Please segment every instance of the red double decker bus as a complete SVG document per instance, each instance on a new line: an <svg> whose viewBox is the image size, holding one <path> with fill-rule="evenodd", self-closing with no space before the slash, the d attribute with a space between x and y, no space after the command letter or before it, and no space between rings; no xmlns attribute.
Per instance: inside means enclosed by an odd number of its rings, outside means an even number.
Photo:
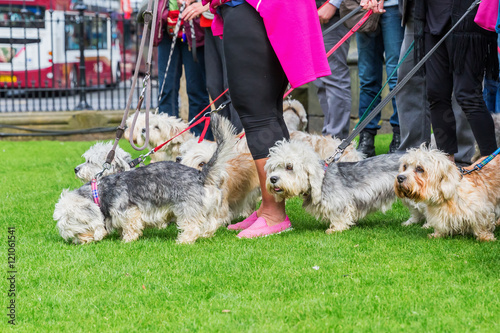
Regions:
<svg viewBox="0 0 500 333"><path fill-rule="evenodd" d="M86 81L87 86L115 85L121 80L123 69L122 60L125 56L125 50L118 37L117 21L111 21L111 15L121 15L120 2L115 0L104 1L105 8L98 7L99 2L95 0L83 0L79 3L74 0L0 0L0 87L9 88L43 88L72 90L78 85L80 60L80 14L74 7L78 3L88 6L83 15L84 23L84 33L83 37ZM123 20L121 22L123 31Z"/></svg>

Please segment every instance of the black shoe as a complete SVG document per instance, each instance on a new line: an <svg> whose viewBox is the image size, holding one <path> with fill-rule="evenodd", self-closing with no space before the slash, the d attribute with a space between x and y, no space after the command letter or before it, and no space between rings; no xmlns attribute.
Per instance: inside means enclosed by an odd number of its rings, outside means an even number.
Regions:
<svg viewBox="0 0 500 333"><path fill-rule="evenodd" d="M389 154L394 153L397 151L401 143L401 138L399 133L393 133L393 137L391 143L390 142L389 152L388 152Z"/></svg>
<svg viewBox="0 0 500 333"><path fill-rule="evenodd" d="M357 150L362 153L367 157L370 157L375 156L374 137L375 136L367 132L361 132L360 134L360 138Z"/></svg>

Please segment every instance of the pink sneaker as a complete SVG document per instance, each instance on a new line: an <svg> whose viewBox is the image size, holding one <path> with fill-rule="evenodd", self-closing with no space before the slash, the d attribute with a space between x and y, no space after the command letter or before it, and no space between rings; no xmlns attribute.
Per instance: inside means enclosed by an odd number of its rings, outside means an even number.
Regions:
<svg viewBox="0 0 500 333"><path fill-rule="evenodd" d="M258 219L257 213L255 210L251 215L244 220L238 223L232 224L227 227L228 230L241 230L246 229L252 225L253 225L256 220Z"/></svg>
<svg viewBox="0 0 500 333"><path fill-rule="evenodd" d="M252 226L244 230L237 235L237 237L242 238L253 238L267 236L273 234L278 234L284 231L291 230L291 223L287 215L286 218L283 222L273 226L268 226L266 220L262 217L257 219L252 225Z"/></svg>

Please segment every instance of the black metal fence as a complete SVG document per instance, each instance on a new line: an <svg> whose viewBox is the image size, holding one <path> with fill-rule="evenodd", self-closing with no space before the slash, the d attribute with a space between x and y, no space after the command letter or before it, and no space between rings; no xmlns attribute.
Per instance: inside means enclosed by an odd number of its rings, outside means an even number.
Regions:
<svg viewBox="0 0 500 333"><path fill-rule="evenodd" d="M20 6L4 5L0 7L0 112L59 111L88 109L101 110L124 110L130 90L143 28L136 23L134 14L127 20L123 15L110 10L104 11L100 8L75 8L70 11L45 10L34 6L28 10ZM156 55L155 49L152 66L152 107L156 107L158 93ZM136 104L142 88L142 80L138 80L134 94L132 109ZM147 52L146 47L139 76L144 74L144 65Z"/></svg>

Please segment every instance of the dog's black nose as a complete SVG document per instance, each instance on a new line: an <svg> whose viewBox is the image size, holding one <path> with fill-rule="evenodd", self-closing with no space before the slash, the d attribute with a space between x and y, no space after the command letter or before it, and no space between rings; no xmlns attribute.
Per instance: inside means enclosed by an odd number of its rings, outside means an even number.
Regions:
<svg viewBox="0 0 500 333"><path fill-rule="evenodd" d="M402 183L406 180L406 176L402 175L398 175L397 178L398 183Z"/></svg>
<svg viewBox="0 0 500 333"><path fill-rule="evenodd" d="M277 176L274 176L270 177L270 181L273 185L274 184L278 181L278 177Z"/></svg>
<svg viewBox="0 0 500 333"><path fill-rule="evenodd" d="M80 169L80 168L78 165L77 168L76 166L74 170L75 174L77 174Z"/></svg>
<svg viewBox="0 0 500 333"><path fill-rule="evenodd" d="M146 128L142 128L142 134L145 134L146 132Z"/></svg>

